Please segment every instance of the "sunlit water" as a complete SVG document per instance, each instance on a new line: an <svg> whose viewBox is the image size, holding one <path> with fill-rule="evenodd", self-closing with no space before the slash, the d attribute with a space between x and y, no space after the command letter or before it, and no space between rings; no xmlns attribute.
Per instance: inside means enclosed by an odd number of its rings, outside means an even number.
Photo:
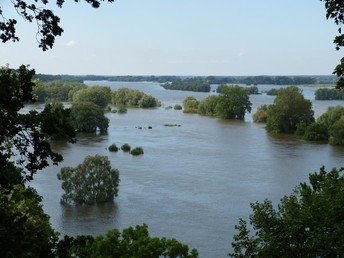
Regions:
<svg viewBox="0 0 344 258"><path fill-rule="evenodd" d="M247 114L244 121L228 121L191 114L184 114L180 111L164 109L168 105L181 104L185 96L194 96L201 99L213 93L200 93L176 91L167 91L155 83L88 82L89 85L107 85L115 89L121 87L126 87L139 89L159 99L163 104L162 108L148 110L136 109L129 109L127 114L122 115L109 113L110 125L107 135L81 135L75 145L55 142L53 147L64 156L65 161L57 167L51 167L38 174L32 184L44 198L44 209L51 217L51 222L54 228L63 234L75 235L80 234L104 234L110 229L116 228L121 229L143 223L148 224L150 235L160 237L175 238L193 248L197 248L201 257L226 257L228 252L232 251L230 244L233 236L236 232L234 228L240 217L247 219L251 212L250 203L268 198L276 204L283 195L290 194L293 188L302 181L307 181L309 173L317 171L323 164L328 168L343 166L344 148L331 146L326 144L310 144L290 136L273 137L265 132L264 125L252 123L251 114ZM121 180L119 194L114 203L101 205L64 207L60 205L59 200L63 192L56 175L62 166L77 166L86 156L97 154L109 156L113 167L119 169ZM139 146L143 147L145 155L135 157L123 152L111 153L106 148L114 142L118 147L127 142L133 147ZM326 111L327 106L339 104L343 102L314 101L314 88L303 88L304 95L313 101L316 117ZM252 115L258 106L272 103L275 97L263 95L250 96L253 104ZM272 86L259 86L259 90L267 90ZM181 127L167 127L163 124L177 124Z"/></svg>

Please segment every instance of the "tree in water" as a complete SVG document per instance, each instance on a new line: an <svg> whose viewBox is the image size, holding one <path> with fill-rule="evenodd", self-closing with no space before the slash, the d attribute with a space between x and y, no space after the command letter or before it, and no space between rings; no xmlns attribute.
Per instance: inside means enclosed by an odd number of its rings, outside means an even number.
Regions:
<svg viewBox="0 0 344 258"><path fill-rule="evenodd" d="M111 201L113 201L115 196L118 194L119 178L119 171L116 169L112 169L110 162L107 157L98 155L94 156L87 156L83 162L83 163L74 168L70 167L63 167L58 175L58 179L63 181L62 184L62 188L65 192L61 199L61 204L88 204L101 203Z"/></svg>

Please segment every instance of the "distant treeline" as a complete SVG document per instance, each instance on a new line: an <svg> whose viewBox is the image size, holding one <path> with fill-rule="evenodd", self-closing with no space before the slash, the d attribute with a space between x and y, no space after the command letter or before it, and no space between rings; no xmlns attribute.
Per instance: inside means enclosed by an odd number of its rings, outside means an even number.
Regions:
<svg viewBox="0 0 344 258"><path fill-rule="evenodd" d="M209 92L210 90L210 84L206 82L202 81L177 81L179 82L174 81L176 82L160 84L162 87L169 90L180 90L185 91L204 92Z"/></svg>
<svg viewBox="0 0 344 258"><path fill-rule="evenodd" d="M315 93L315 99L318 100L344 100L344 91L342 90L338 90L335 88L319 88L321 89L317 89Z"/></svg>
<svg viewBox="0 0 344 258"><path fill-rule="evenodd" d="M334 75L330 75L326 76L322 75L314 76L202 76L152 76L110 76L88 75L81 76L65 75L56 75L38 74L34 77L43 82L55 80L61 80L82 82L87 81L99 81L103 80L112 81L143 82L143 81L163 83L182 82L202 82L210 84L237 84L256 85L260 84L271 85L292 85L327 84L336 84L338 78Z"/></svg>

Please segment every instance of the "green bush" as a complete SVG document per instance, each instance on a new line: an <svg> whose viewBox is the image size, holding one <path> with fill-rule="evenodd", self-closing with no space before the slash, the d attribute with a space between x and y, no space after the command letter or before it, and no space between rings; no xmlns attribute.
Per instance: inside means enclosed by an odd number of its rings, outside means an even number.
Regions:
<svg viewBox="0 0 344 258"><path fill-rule="evenodd" d="M112 144L108 147L109 151L114 152L116 152L120 149L115 145L117 144Z"/></svg>
<svg viewBox="0 0 344 258"><path fill-rule="evenodd" d="M142 148L143 147L136 147L135 149L131 150L130 154L135 155L133 156L140 155L144 154L144 152Z"/></svg>
<svg viewBox="0 0 344 258"><path fill-rule="evenodd" d="M182 106L180 104L176 104L174 107L174 110L182 110Z"/></svg>
<svg viewBox="0 0 344 258"><path fill-rule="evenodd" d="M129 152L131 149L130 145L126 143L121 146L121 150L125 152Z"/></svg>

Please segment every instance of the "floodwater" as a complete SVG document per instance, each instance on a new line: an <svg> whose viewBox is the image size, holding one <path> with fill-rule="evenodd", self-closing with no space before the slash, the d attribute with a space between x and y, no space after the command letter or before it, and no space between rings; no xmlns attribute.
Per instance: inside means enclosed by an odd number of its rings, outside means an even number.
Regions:
<svg viewBox="0 0 344 258"><path fill-rule="evenodd" d="M101 82L87 82L88 85L106 85L114 89L122 87L136 88L154 96L162 102L162 108L144 110L140 109L129 109L127 114L122 115L109 113L110 124L107 135L80 135L76 144L57 142L53 144L55 150L63 154L65 161L58 166L50 167L36 176L32 184L43 197L44 210L51 216L51 222L54 228L63 234L75 235L80 234L104 234L109 230L115 228L121 229L143 223L148 225L151 236L174 238L198 250L201 257L226 257L232 250L230 243L236 232L234 228L241 216L246 220L251 212L250 203L268 198L276 204L283 196L291 193L293 188L301 182L307 181L309 173L318 171L323 164L328 169L343 166L344 148L321 144L312 144L296 139L292 136L272 136L266 133L263 125L253 123L251 116L259 105L273 103L274 97L263 94L251 96L252 114L247 114L244 121L229 121L192 114L184 114L180 111L164 108L170 105L181 104L185 96L194 96L200 100L213 93L201 93L165 90L156 83ZM113 167L119 169L121 179L118 196L113 203L91 206L79 206L65 207L60 205L59 200L63 192L56 175L61 167L78 165L86 156L96 154L109 156ZM305 97L312 100L316 117L326 111L327 106L340 104L340 101L314 101L314 88L303 88ZM146 154L140 156L132 156L124 152L112 153L106 149L112 142L118 146L127 143L133 147L141 146ZM267 90L273 86L258 86L260 91ZM167 127L163 124L176 124L181 126Z"/></svg>

